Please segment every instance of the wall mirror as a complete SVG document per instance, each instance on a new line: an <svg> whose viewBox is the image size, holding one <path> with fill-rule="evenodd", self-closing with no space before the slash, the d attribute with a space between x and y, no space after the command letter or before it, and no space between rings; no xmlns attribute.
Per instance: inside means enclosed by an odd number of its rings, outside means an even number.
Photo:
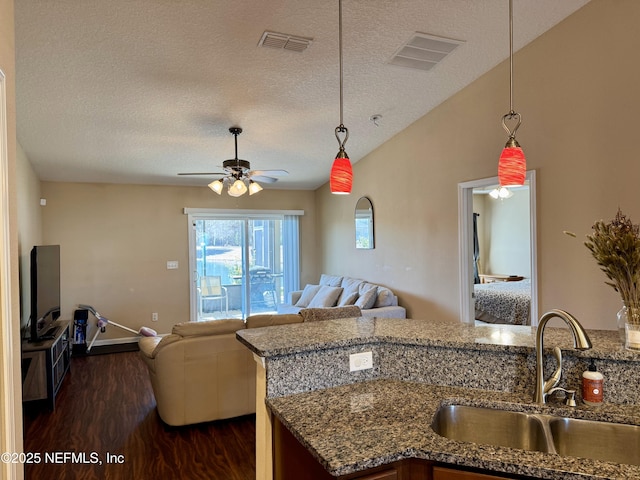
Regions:
<svg viewBox="0 0 640 480"><path fill-rule="evenodd" d="M536 223L536 194L535 171L527 171L525 186L510 188L501 192L498 186L498 177L492 177L458 184L458 207L460 269L460 310L462 323L481 325L487 323L537 325L538 315Z"/></svg>
<svg viewBox="0 0 640 480"><path fill-rule="evenodd" d="M374 249L374 217L372 204L369 198L365 197L361 197L357 202L355 209L355 245L356 249Z"/></svg>

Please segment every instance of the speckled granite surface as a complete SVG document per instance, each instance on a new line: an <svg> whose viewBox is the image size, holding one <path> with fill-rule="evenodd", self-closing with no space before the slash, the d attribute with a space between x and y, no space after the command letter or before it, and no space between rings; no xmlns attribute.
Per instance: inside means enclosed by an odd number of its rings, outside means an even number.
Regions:
<svg viewBox="0 0 640 480"><path fill-rule="evenodd" d="M563 415L640 424L640 354L622 349L615 331L588 331L594 348L583 352L574 350L570 333L565 329L546 327L544 338L548 377L554 367L550 353L553 346L562 347L564 360L562 386L579 390L581 373L585 370L589 359L594 358L605 377L605 405L597 408L582 406L576 408L540 406L531 403L535 368L535 329L523 326L490 326L474 327L457 324L405 319L372 319L358 318L243 330L237 333L238 338L265 361L267 372L267 401L273 412L333 475L343 475L404 458L415 457L490 470L551 479L596 478L640 478L640 467L578 459L550 454L457 442L438 436L430 427L431 420L441 402L501 407L494 402L508 402L509 409L537 411L555 408ZM349 373L348 354L372 350L374 369Z"/></svg>
<svg viewBox="0 0 640 480"><path fill-rule="evenodd" d="M478 350L497 351L526 352L535 346L535 327L506 325L496 326L491 325L478 327L455 323L408 319L373 319L361 317L352 319L329 320L321 322L292 324L274 327L240 330L237 337L259 356L268 357L335 347L355 346L370 343L395 343L393 344L468 348L472 344ZM593 348L586 352L574 352L578 356L623 360L631 360L640 361L640 353L628 351L621 347L616 331L590 330L589 334L593 343ZM545 347L559 346L564 350L572 349L573 343L570 335L566 329L547 326L544 337ZM563 324L558 320L558 326Z"/></svg>
<svg viewBox="0 0 640 480"><path fill-rule="evenodd" d="M459 404L518 410L533 413L546 413L592 419L603 419L636 424L640 423L640 406L609 406L591 409L584 406L573 408L554 406L538 406L510 394L453 387L442 387L391 380L376 380L295 395L269 399L268 404L274 413L332 475L342 475L407 458L419 458L452 464L548 479L619 479L640 478L640 466L624 465L539 452L512 449L450 440L436 434L430 426L433 416L440 405Z"/></svg>

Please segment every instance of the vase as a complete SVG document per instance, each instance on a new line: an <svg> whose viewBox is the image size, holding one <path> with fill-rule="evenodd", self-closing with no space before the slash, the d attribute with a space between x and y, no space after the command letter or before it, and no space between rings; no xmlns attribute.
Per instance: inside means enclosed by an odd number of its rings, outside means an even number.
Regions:
<svg viewBox="0 0 640 480"><path fill-rule="evenodd" d="M629 322L630 310L627 306L623 306L617 314L617 323L620 340L625 348L629 350L636 350L640 351L640 324L636 318L633 322Z"/></svg>

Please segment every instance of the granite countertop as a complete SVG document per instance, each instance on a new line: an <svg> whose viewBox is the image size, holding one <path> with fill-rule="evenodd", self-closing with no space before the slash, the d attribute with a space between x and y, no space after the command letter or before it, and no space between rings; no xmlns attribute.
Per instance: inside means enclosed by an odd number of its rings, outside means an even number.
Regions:
<svg viewBox="0 0 640 480"><path fill-rule="evenodd" d="M333 476L344 475L407 458L418 458L451 464L553 480L620 478L640 478L640 466L625 465L538 452L454 441L437 435L430 426L435 413L441 404L462 404L640 425L640 402L628 400L605 404L597 408L581 405L572 408L561 405L540 405L532 403L530 388L526 395L517 389L490 390L492 383L481 382L482 387L466 380L479 380L473 375L483 375L503 379L504 371L519 372L495 365L504 361L504 352L511 352L523 362L532 357L535 346L536 329L528 326L498 325L476 326L427 320L354 318L240 330L236 337L257 355L265 359L266 368L274 377L266 383L291 383L294 378L308 383L303 390L268 396L267 406ZM432 382L418 380L390 370L370 377L355 375L350 381L317 387L313 380L316 374L337 377L343 362L342 354L326 354L320 363L313 363L321 352L357 351L365 345L384 350L391 344L404 362L414 360L404 352L424 350L417 360L437 363L420 364L420 368L446 369L452 365L442 361L455 353L456 358L484 358L482 365L492 366L490 373L476 367L479 362L457 363L463 383L445 373L444 379ZM567 352L567 366L571 364L571 357L600 358L603 364L620 363L619 368L635 369L640 360L640 353L623 349L616 331L588 330L594 348L584 352L574 350L571 335L567 329L546 326L544 337L546 354L556 345ZM637 376L610 369L608 379L609 393L621 395L635 390L640 381ZM579 376L579 362L573 361L571 378ZM524 365L524 372L530 375L532 366ZM442 351L429 357L432 347ZM282 370L282 362L293 366ZM299 363L303 359L310 359L308 364ZM386 357L386 366L394 364Z"/></svg>
<svg viewBox="0 0 640 480"><path fill-rule="evenodd" d="M329 320L241 330L237 332L238 339L259 356L265 358L295 353L376 343L383 343L460 348L493 351L531 352L535 347L536 328L528 326L504 325L475 326L457 323L428 320L375 318L360 318ZM567 329L546 326L544 336L545 350L556 346L572 351L572 355L615 360L640 360L640 353L623 350L616 331L587 330L594 347L584 353L573 349L572 337ZM562 321L558 318L558 324L563 325Z"/></svg>
<svg viewBox="0 0 640 480"><path fill-rule="evenodd" d="M407 458L418 458L458 465L547 479L617 479L640 478L640 466L624 465L539 452L512 449L450 440L436 434L430 427L433 416L440 405L461 404L567 416L596 420L616 421L621 423L640 424L640 406L605 405L597 408L582 406L572 408L558 405L537 405L508 393L453 387L445 387L393 380L375 380L266 400L271 410L328 471L335 476L347 474Z"/></svg>

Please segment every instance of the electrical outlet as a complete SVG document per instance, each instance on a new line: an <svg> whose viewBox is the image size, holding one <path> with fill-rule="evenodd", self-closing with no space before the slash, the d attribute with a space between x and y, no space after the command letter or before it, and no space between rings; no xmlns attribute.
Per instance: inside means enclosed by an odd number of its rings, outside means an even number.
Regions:
<svg viewBox="0 0 640 480"><path fill-rule="evenodd" d="M354 354L350 354L349 359L350 368L350 372L361 370L369 369L373 368L372 353L371 351L367 352L363 352Z"/></svg>
<svg viewBox="0 0 640 480"><path fill-rule="evenodd" d="M159 313L156 312L152 313L151 318L152 316L151 320L154 322L157 322L158 320L158 314Z"/></svg>

